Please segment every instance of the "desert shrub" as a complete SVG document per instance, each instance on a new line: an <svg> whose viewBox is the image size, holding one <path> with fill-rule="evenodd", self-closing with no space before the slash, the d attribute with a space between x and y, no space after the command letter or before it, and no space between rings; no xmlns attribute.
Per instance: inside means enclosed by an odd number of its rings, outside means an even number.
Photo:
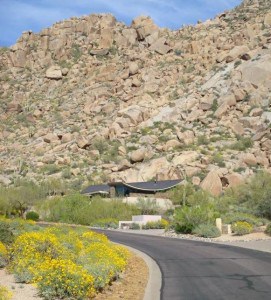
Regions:
<svg viewBox="0 0 271 300"><path fill-rule="evenodd" d="M11 300L12 296L12 294L6 287L0 286L0 300Z"/></svg>
<svg viewBox="0 0 271 300"><path fill-rule="evenodd" d="M265 232L266 234L271 236L271 223L267 225Z"/></svg>
<svg viewBox="0 0 271 300"><path fill-rule="evenodd" d="M30 220L37 221L39 220L39 214L37 212L33 211L28 211L30 212L27 212L26 216L26 220Z"/></svg>
<svg viewBox="0 0 271 300"><path fill-rule="evenodd" d="M136 204L140 211L139 214L144 215L153 215L158 214L159 210L159 207L156 202L155 199L146 198L138 198L137 200L137 204Z"/></svg>
<svg viewBox="0 0 271 300"><path fill-rule="evenodd" d="M129 227L129 229L134 230L139 230L140 229L140 225L137 223L131 223Z"/></svg>
<svg viewBox="0 0 271 300"><path fill-rule="evenodd" d="M74 194L63 197L57 197L46 201L39 207L38 212L42 215L46 216L44 219L48 221L69 223L73 224L90 225L95 225L99 220L106 219L115 219L118 221L120 220L131 219L133 215L139 214L139 209L134 205L127 204L122 202L118 200L113 200L107 201L99 197L95 197L89 200L89 197L78 194Z"/></svg>
<svg viewBox="0 0 271 300"><path fill-rule="evenodd" d="M168 191L169 198L172 202L172 203L176 205L180 205L181 204L185 206L187 197L188 197L194 194L195 192L195 188L191 183L187 183L185 184L179 185L172 189L173 190Z"/></svg>
<svg viewBox="0 0 271 300"><path fill-rule="evenodd" d="M0 242L1 242L5 244L10 244L12 243L14 239L14 235L10 226L7 222L3 221L0 220Z"/></svg>
<svg viewBox="0 0 271 300"><path fill-rule="evenodd" d="M234 223L232 226L232 230L234 234L239 235L243 235L251 233L253 230L253 225L247 222L237 221L239 222Z"/></svg>
<svg viewBox="0 0 271 300"><path fill-rule="evenodd" d="M242 208L251 214L255 215L258 217L271 219L271 175L265 172L259 172L254 176L246 183L236 188L234 194L238 207L238 208Z"/></svg>
<svg viewBox="0 0 271 300"><path fill-rule="evenodd" d="M106 229L111 228L115 229L118 228L118 221L117 219L109 218L107 219L101 219L97 220L91 224L91 226L96 227L102 228Z"/></svg>
<svg viewBox="0 0 271 300"><path fill-rule="evenodd" d="M253 140L249 137L245 137L239 136L237 137L238 141L233 144L232 144L230 148L234 150L243 151L247 149L252 147L253 145Z"/></svg>
<svg viewBox="0 0 271 300"><path fill-rule="evenodd" d="M198 135L197 144L200 145L208 145L209 141L207 137L204 135L200 135L199 137Z"/></svg>
<svg viewBox="0 0 271 300"><path fill-rule="evenodd" d="M233 212L231 213L229 213L223 216L222 217L223 223L230 224L231 224L235 223L239 221L242 222L246 222L251 224L255 226L263 226L266 220L258 218L250 214L245 213Z"/></svg>
<svg viewBox="0 0 271 300"><path fill-rule="evenodd" d="M198 226L193 230L193 234L197 235L198 236L208 238L212 238L219 237L221 234L220 230L215 226L210 224L202 224Z"/></svg>
<svg viewBox="0 0 271 300"><path fill-rule="evenodd" d="M142 228L143 229L165 229L169 224L167 220L163 219L159 221L150 221L145 224L147 225L143 225Z"/></svg>
<svg viewBox="0 0 271 300"><path fill-rule="evenodd" d="M190 206L185 206L179 209L177 209L174 217L175 231L179 233L190 233L198 226L202 224L206 224L213 223L217 215L216 211L214 210L214 206L210 204L199 206L195 206L189 207Z"/></svg>
<svg viewBox="0 0 271 300"><path fill-rule="evenodd" d="M7 265L8 257L8 252L6 247L1 241L0 243L0 268L5 267Z"/></svg>

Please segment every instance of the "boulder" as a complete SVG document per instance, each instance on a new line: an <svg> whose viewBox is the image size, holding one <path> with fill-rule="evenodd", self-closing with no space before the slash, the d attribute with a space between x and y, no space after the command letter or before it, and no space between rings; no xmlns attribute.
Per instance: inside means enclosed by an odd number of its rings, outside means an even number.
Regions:
<svg viewBox="0 0 271 300"><path fill-rule="evenodd" d="M107 48L103 49L93 49L89 51L90 55L104 56L108 54L109 53L109 49Z"/></svg>
<svg viewBox="0 0 271 300"><path fill-rule="evenodd" d="M241 155L241 158L242 162L243 162L248 165L252 166L257 165L257 161L255 156L253 154L249 153L245 153Z"/></svg>
<svg viewBox="0 0 271 300"><path fill-rule="evenodd" d="M126 170L130 168L131 168L131 164L127 159L123 159L122 162L121 160L118 166L118 170L119 172L122 171Z"/></svg>
<svg viewBox="0 0 271 300"><path fill-rule="evenodd" d="M181 142L185 144L186 145L193 144L195 139L195 135L193 131L191 130L187 130L183 132L177 132L177 136L180 141Z"/></svg>
<svg viewBox="0 0 271 300"><path fill-rule="evenodd" d="M243 64L239 67L239 71L240 69L242 75L242 79L244 82L247 81L251 83L255 86L263 86L267 88L271 88L271 55L265 55L260 58L260 59L252 61Z"/></svg>
<svg viewBox="0 0 271 300"><path fill-rule="evenodd" d="M78 147L82 149L86 149L87 147L91 145L91 142L87 139L83 137L79 137L76 142Z"/></svg>
<svg viewBox="0 0 271 300"><path fill-rule="evenodd" d="M233 121L230 125L230 127L232 130L236 135L240 135L240 136L244 134L244 129L243 125L238 121L237 120Z"/></svg>
<svg viewBox="0 0 271 300"><path fill-rule="evenodd" d="M172 161L173 165L177 166L179 165L183 165L191 162L196 160L198 157L198 153L195 151L183 151L181 155L175 156Z"/></svg>
<svg viewBox="0 0 271 300"><path fill-rule="evenodd" d="M165 145L164 144L163 149L164 151L168 151L169 149L173 149L178 147L182 144L180 142L174 139L167 141Z"/></svg>
<svg viewBox="0 0 271 300"><path fill-rule="evenodd" d="M69 69L67 68L63 68L61 71L63 76L67 76L67 75L69 71Z"/></svg>
<svg viewBox="0 0 271 300"><path fill-rule="evenodd" d="M126 148L123 146L119 146L118 149L118 154L121 156L125 156L127 153Z"/></svg>
<svg viewBox="0 0 271 300"><path fill-rule="evenodd" d="M222 184L219 176L218 175L216 170L211 170L213 171L210 171L202 182L200 186L201 186L201 188L209 192L213 195L215 196L219 196L222 192Z"/></svg>
<svg viewBox="0 0 271 300"><path fill-rule="evenodd" d="M266 14L264 20L264 25L267 26L271 26L271 13L270 12Z"/></svg>
<svg viewBox="0 0 271 300"><path fill-rule="evenodd" d="M237 58L242 56L248 52L250 51L248 47L246 46L237 46L235 47L230 51L226 57L226 62L228 62L228 63L233 61Z"/></svg>
<svg viewBox="0 0 271 300"><path fill-rule="evenodd" d="M226 114L227 111L229 107L227 103L225 102L223 103L222 103L216 111L215 110L214 116L218 118L220 118L225 114Z"/></svg>
<svg viewBox="0 0 271 300"><path fill-rule="evenodd" d="M49 133L43 137L44 142L49 143L57 142L59 140L58 136L52 133Z"/></svg>
<svg viewBox="0 0 271 300"><path fill-rule="evenodd" d="M73 137L74 136L70 133L67 133L63 135L61 140L63 144L64 143L67 143L71 141L72 141Z"/></svg>
<svg viewBox="0 0 271 300"><path fill-rule="evenodd" d="M23 111L22 107L17 101L13 101L7 104L7 111L10 112L14 112L19 113Z"/></svg>
<svg viewBox="0 0 271 300"><path fill-rule="evenodd" d="M171 48L173 47L168 46L166 43L166 39L162 37L152 44L149 48L151 51L154 51L162 55L166 54L173 49Z"/></svg>
<svg viewBox="0 0 271 300"><path fill-rule="evenodd" d="M144 160L146 153L146 149L144 148L140 148L140 149L133 151L130 155L130 160L132 163L136 163L141 162Z"/></svg>
<svg viewBox="0 0 271 300"><path fill-rule="evenodd" d="M129 65L129 75L134 75L138 73L139 67L137 63L135 62L130 62Z"/></svg>
<svg viewBox="0 0 271 300"><path fill-rule="evenodd" d="M229 188L237 186L244 182L244 180L243 176L237 173L231 173L233 174L226 175L225 178L226 178L228 182L228 186Z"/></svg>
<svg viewBox="0 0 271 300"><path fill-rule="evenodd" d="M159 30L159 28L158 26L154 24L153 20L149 17L144 16L140 16L138 17L132 21L132 28L136 29L138 37L139 40L143 40L148 36Z"/></svg>
<svg viewBox="0 0 271 300"><path fill-rule="evenodd" d="M56 66L52 66L46 70L46 74L45 77L49 79L53 79L57 80L62 79L62 72L60 67L55 65Z"/></svg>

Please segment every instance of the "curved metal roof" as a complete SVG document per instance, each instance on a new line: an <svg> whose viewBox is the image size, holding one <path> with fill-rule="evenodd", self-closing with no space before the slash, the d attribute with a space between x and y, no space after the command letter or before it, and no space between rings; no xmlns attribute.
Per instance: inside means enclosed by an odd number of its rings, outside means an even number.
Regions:
<svg viewBox="0 0 271 300"><path fill-rule="evenodd" d="M178 179L179 180L171 180L159 181L141 182L137 182L129 183L121 182L111 183L108 185L113 186L123 185L130 188L131 188L135 190L146 191L152 191L156 192L160 191L164 191L174 187L178 185L182 180Z"/></svg>
<svg viewBox="0 0 271 300"><path fill-rule="evenodd" d="M108 185L92 185L94 186L90 186L85 189L80 193L88 195L96 194L100 193L101 194L109 194L110 188L110 186Z"/></svg>

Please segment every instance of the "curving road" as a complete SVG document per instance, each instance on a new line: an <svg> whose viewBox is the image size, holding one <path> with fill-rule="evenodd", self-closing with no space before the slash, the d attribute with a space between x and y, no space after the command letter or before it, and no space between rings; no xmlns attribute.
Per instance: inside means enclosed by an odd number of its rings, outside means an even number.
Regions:
<svg viewBox="0 0 271 300"><path fill-rule="evenodd" d="M271 254L263 252L241 248L217 244L168 238L155 236L131 234L114 231L97 230L104 233L114 242L125 244L146 253L156 261L160 268L162 273L162 279L161 300L179 300L183 299L188 300L220 300L224 299L229 300L271 300Z"/></svg>

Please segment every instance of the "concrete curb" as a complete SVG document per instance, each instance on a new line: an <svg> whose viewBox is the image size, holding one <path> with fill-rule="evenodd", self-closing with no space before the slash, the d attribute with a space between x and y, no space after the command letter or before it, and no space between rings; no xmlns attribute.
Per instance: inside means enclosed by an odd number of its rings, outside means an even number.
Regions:
<svg viewBox="0 0 271 300"><path fill-rule="evenodd" d="M144 296L143 300L159 300L161 296L162 279L162 275L159 267L157 263L149 256L143 252L140 251L134 248L128 246L124 244L120 244L123 246L127 248L143 259L147 265L149 270L149 277Z"/></svg>

